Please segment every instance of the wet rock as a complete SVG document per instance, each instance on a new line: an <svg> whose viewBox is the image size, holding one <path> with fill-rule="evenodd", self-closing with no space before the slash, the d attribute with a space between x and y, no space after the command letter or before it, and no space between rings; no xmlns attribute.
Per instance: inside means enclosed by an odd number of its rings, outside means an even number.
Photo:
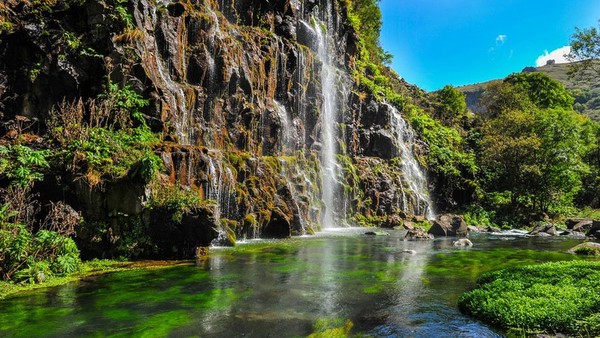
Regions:
<svg viewBox="0 0 600 338"><path fill-rule="evenodd" d="M468 232L467 225L462 215L445 214L438 217L438 219L434 221L432 226L429 231L429 233L435 236L451 236L466 237Z"/></svg>
<svg viewBox="0 0 600 338"><path fill-rule="evenodd" d="M579 225L580 227L583 226L592 225L593 221L592 219L584 218L570 218L565 220L565 224L568 230L569 229L574 229L575 226Z"/></svg>
<svg viewBox="0 0 600 338"><path fill-rule="evenodd" d="M479 227L471 225L467 226L467 228L468 232L473 232L477 233L481 232L481 229Z"/></svg>
<svg viewBox="0 0 600 338"><path fill-rule="evenodd" d="M408 249L404 249L400 252L409 254L413 255L417 253L415 250Z"/></svg>
<svg viewBox="0 0 600 338"><path fill-rule="evenodd" d="M548 225L542 225L534 227L529 233L529 235L534 236L557 236L560 234L557 230L555 225L551 224L546 224Z"/></svg>
<svg viewBox="0 0 600 338"><path fill-rule="evenodd" d="M499 233L503 231L500 228L491 226L489 226L484 229L485 232L494 233Z"/></svg>
<svg viewBox="0 0 600 338"><path fill-rule="evenodd" d="M398 228L402 227L403 224L403 220L397 215L388 215L384 223L381 224L381 227L386 228Z"/></svg>
<svg viewBox="0 0 600 338"><path fill-rule="evenodd" d="M600 243L590 242L586 242L578 245L566 251L572 254L589 255L597 256L600 255Z"/></svg>
<svg viewBox="0 0 600 338"><path fill-rule="evenodd" d="M574 238L585 238L586 236L584 232L576 231L567 229L559 234L561 236L566 236Z"/></svg>
<svg viewBox="0 0 600 338"><path fill-rule="evenodd" d="M403 228L407 230L413 230L415 227L414 223L411 221L405 221L403 224Z"/></svg>
<svg viewBox="0 0 600 338"><path fill-rule="evenodd" d="M469 247L473 246L473 243L468 239L466 238L462 238L456 241L453 241L453 246L462 247Z"/></svg>
<svg viewBox="0 0 600 338"><path fill-rule="evenodd" d="M600 220L594 220L591 227L588 229L586 235L589 236L595 236L596 231L600 231Z"/></svg>
<svg viewBox="0 0 600 338"><path fill-rule="evenodd" d="M370 236L387 236L391 235L387 232L383 231L369 231L364 233L364 234Z"/></svg>
<svg viewBox="0 0 600 338"><path fill-rule="evenodd" d="M422 227L417 226L410 230L409 229L407 233L404 237L410 240L426 240L433 239L434 235L431 234L426 232Z"/></svg>

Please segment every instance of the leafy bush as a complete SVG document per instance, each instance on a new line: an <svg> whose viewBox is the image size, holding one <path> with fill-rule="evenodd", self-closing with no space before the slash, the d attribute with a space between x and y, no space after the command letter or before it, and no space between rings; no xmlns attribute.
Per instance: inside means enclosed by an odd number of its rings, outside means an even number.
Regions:
<svg viewBox="0 0 600 338"><path fill-rule="evenodd" d="M200 194L196 191L176 185L169 184L162 182L165 184L156 183L156 186L151 186L151 197L147 206L149 208L166 208L172 212L172 220L175 222L181 222L184 214L188 213L212 201L208 200L203 200Z"/></svg>
<svg viewBox="0 0 600 338"><path fill-rule="evenodd" d="M79 271L81 264L78 248L73 240L52 231L41 230L33 234L23 224L4 224L0 232L0 274L3 280L9 280L15 282L26 282L30 283L41 282L53 275L60 276Z"/></svg>
<svg viewBox="0 0 600 338"><path fill-rule="evenodd" d="M27 146L15 144L6 146L0 145L0 178L4 176L10 180L12 184L17 184L21 186L26 186L32 182L41 180L44 173L50 166L47 160L51 153L49 150L34 150Z"/></svg>
<svg viewBox="0 0 600 338"><path fill-rule="evenodd" d="M569 261L549 263L502 270L483 274L478 281L479 288L463 294L459 300L459 308L462 312L475 317L485 322L504 329L517 328L533 331L554 333L558 332L579 335L600 335L600 328L597 324L598 315L597 311L600 307L600 262Z"/></svg>

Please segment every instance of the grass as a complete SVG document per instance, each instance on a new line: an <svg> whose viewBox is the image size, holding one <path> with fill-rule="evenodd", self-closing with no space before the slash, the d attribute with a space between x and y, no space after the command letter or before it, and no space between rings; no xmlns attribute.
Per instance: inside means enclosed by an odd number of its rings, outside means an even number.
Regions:
<svg viewBox="0 0 600 338"><path fill-rule="evenodd" d="M103 274L117 272L141 269L156 269L172 267L178 265L186 265L191 264L190 261L147 261L129 262L110 260L99 260L95 259L90 261L84 262L83 267L79 272L62 277L53 277L42 283L36 284L31 284L27 283L19 284L4 281L0 281L0 300L4 299L15 294L45 288L63 285L80 280L86 277Z"/></svg>
<svg viewBox="0 0 600 338"><path fill-rule="evenodd" d="M580 336L595 336L600 334L600 312L600 262L582 261L572 261L568 262L557 262L513 268L486 273L478 279L479 287L462 295L459 301L459 309L464 313L501 329L531 333L561 333Z"/></svg>

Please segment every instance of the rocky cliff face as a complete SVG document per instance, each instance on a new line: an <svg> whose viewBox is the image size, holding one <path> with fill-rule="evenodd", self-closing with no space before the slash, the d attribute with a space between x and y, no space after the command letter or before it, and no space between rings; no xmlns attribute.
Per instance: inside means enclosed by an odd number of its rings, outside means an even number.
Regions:
<svg viewBox="0 0 600 338"><path fill-rule="evenodd" d="M108 220L99 239L91 221L80 232L80 241L90 248L115 247L132 225L138 223L163 256L186 256L198 245L205 245L220 233L244 237L269 236L279 237L310 232L324 226L339 226L349 220L363 222L376 221L392 225L393 215L430 214L432 209L426 193L426 182L412 153L421 148L396 108L365 93L351 75L357 59L359 35L348 22L346 2L333 0L233 0L132 0L128 2L106 1L70 1L52 5L46 13L31 3L8 2L7 19L17 24L0 32L0 111L4 122L15 121L20 116L39 122L35 127L43 135L48 112L62 102L97 96L107 81L130 87L152 103L142 111L152 129L162 134L163 143L153 149L161 158L165 167L160 180L163 187L178 185L195 192L203 199L214 201L211 205L187 214L178 223L161 216L160 210L147 208L148 189L132 183L106 183L102 188L67 182L72 203L89 221ZM7 127L0 135L10 133Z"/></svg>

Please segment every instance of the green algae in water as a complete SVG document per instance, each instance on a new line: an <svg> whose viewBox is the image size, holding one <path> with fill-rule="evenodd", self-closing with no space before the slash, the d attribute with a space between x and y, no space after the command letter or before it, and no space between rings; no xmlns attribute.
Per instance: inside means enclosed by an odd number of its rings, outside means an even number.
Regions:
<svg viewBox="0 0 600 338"><path fill-rule="evenodd" d="M460 314L456 308L457 297L472 286L478 274L503 264L516 265L526 262L573 258L567 255L549 250L561 250L571 243L551 242L547 245L548 253L534 249L540 243L495 241L486 237L474 238L475 248L467 251L453 248L450 241L444 239L427 242L406 242L394 231L391 236L371 237L352 235L308 238L243 244L233 248L211 250L210 256L201 267L182 266L156 271L139 270L103 276L91 283L81 283L69 288L59 288L51 294L40 294L39 299L27 306L49 310L30 323L23 314L20 323L36 328L23 331L14 325L0 335L27 336L48 334L56 336L141 336L153 332L157 335L180 336L225 337L248 335L255 336L346 336L345 325L348 320L354 324L353 330L372 336L382 336L375 328L381 327L392 336L429 336L433 335L457 336L466 325L477 333L490 334L489 329ZM12 305L0 304L0 312L9 313L0 320L11 322L12 314L5 310L16 304L27 304L21 298ZM50 315L61 306L69 310L54 319ZM322 318L333 320L331 325L313 326ZM63 302L51 303L47 300L57 295ZM402 251L413 248L418 254L408 255ZM503 248L517 244L525 248Z"/></svg>

